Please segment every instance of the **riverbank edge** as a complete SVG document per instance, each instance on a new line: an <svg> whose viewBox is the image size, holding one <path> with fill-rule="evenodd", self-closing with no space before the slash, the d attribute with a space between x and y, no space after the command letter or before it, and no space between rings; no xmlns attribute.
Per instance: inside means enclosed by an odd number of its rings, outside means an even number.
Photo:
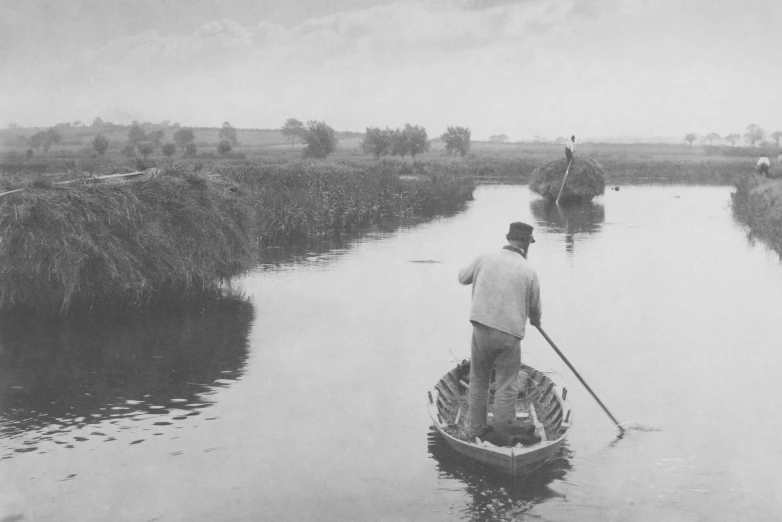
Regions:
<svg viewBox="0 0 782 522"><path fill-rule="evenodd" d="M735 183L736 190L731 197L732 210L736 219L748 229L750 238L759 240L771 248L782 258L782 179L772 179L754 174L739 178Z"/></svg>

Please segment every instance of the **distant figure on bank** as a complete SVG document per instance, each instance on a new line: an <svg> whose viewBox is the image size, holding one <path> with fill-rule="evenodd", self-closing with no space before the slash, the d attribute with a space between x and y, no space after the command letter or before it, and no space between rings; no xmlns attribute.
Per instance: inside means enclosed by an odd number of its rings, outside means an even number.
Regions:
<svg viewBox="0 0 782 522"><path fill-rule="evenodd" d="M512 222L507 236L508 244L502 250L480 255L458 273L458 279L461 284L472 285L472 300L470 318L473 328L471 347L470 379L468 396L469 422L463 435L464 440L472 440L483 433L488 421L489 391L492 369L496 370L495 381L494 422L515 421L518 390L518 379L521 361L520 341L524 338L527 318L533 326L540 326L541 314L540 288L536 272L526 259L530 244L535 242L532 233L533 227L524 223Z"/></svg>
<svg viewBox="0 0 782 522"><path fill-rule="evenodd" d="M764 155L760 157L757 163L757 166L759 174L768 177L769 172L770 162L768 157Z"/></svg>
<svg viewBox="0 0 782 522"><path fill-rule="evenodd" d="M575 136L573 135L566 145L565 150L566 158L569 164L571 163L574 157L575 151Z"/></svg>

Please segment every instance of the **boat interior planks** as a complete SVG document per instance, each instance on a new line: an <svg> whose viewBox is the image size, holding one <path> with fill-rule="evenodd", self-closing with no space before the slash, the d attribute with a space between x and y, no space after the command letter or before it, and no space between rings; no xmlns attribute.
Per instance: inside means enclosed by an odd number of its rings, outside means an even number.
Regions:
<svg viewBox="0 0 782 522"><path fill-rule="evenodd" d="M466 401L469 384L469 361L465 360L445 374L428 393L428 409L436 430L453 450L479 463L491 471L514 476L531 473L557 454L569 431L571 412L568 402L564 399L557 386L546 374L525 364L521 365L519 376L519 391L516 410L518 418L528 418L534 422L540 442L527 445L519 443L513 446L499 446L477 438L473 440L463 440L460 433L469 421ZM493 404L493 383L490 392L490 415Z"/></svg>

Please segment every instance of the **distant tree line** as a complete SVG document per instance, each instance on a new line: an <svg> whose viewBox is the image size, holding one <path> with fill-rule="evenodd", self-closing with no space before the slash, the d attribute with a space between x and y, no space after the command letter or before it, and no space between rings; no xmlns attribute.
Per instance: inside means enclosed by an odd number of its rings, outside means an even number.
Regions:
<svg viewBox="0 0 782 522"><path fill-rule="evenodd" d="M10 123L7 128L13 133L5 138L6 143L13 146L29 147L27 151L27 157L32 157L34 150L42 150L47 153L53 145L63 142L63 136L73 138L75 132L77 138L84 135L84 131L74 131L74 129L81 129L97 131L90 143L95 152L103 157L112 145L107 135L127 128L127 137L118 150L127 157L131 158L141 156L146 159L158 149L165 157L172 158L178 149L182 151L183 157L196 156L197 150L193 128L182 128L180 124L166 120L158 124L134 121L129 125L117 125L96 116L91 125L86 125L79 121L59 123L48 129L39 131L29 136L21 135L22 127L15 123ZM219 128L217 150L223 156L229 155L234 147L239 144L236 129L227 121ZM167 130L173 130L172 141L165 141Z"/></svg>
<svg viewBox="0 0 782 522"><path fill-rule="evenodd" d="M714 141L722 139L730 143L732 148L742 137L746 143L751 147L770 145L770 143L765 141L766 131L758 125L753 123L747 126L743 135L735 133L728 134L723 139L719 134L712 132L702 137L702 139L712 145ZM782 131L777 130L771 133L770 137L774 140L776 147L780 147L780 139L782 139ZM687 133L684 139L690 146L700 137L697 133Z"/></svg>
<svg viewBox="0 0 782 522"><path fill-rule="evenodd" d="M393 129L367 128L362 144L362 148L365 153L374 155L378 159L382 156L390 155L404 157L409 155L414 159L416 155L429 151L429 143L426 131L422 126L406 124L404 129Z"/></svg>
<svg viewBox="0 0 782 522"><path fill-rule="evenodd" d="M429 151L430 147L430 142L425 128L418 125L412 125L408 123L403 129L396 129L372 127L367 127L362 144L362 148L365 153L374 155L376 159L387 155L404 157L408 155L415 159L416 155ZM463 158L469 150L471 142L470 138L471 130L463 127L448 127L446 132L439 137L445 142L445 149L448 154L460 154Z"/></svg>
<svg viewBox="0 0 782 522"><path fill-rule="evenodd" d="M168 158L172 157L178 149L183 151L183 157L194 157L197 153L197 147L195 143L195 134L192 128L179 128L172 135L173 142L163 143L165 132L161 129L156 129L146 132L138 122L133 122L129 131L127 141L121 152L128 157L133 157L139 154L146 160L156 149L160 148L162 154ZM219 130L217 152L226 157L231 153L234 146L238 145L237 131L227 120ZM98 148L98 143L93 143L97 153L102 154Z"/></svg>

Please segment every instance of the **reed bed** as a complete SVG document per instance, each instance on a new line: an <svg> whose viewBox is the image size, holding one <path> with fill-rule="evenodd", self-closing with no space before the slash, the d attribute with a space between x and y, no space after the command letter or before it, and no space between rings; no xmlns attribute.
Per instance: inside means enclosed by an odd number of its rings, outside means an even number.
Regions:
<svg viewBox="0 0 782 522"><path fill-rule="evenodd" d="M586 201L605 192L605 181L602 167L597 161L585 156L580 156L573 161L568 170L568 161L564 158L547 163L534 170L530 183L530 190L550 200L556 200L562 191L560 201Z"/></svg>
<svg viewBox="0 0 782 522"><path fill-rule="evenodd" d="M258 163L232 164L216 167L219 174L247 188L253 195L256 218L256 236L261 245L277 244L294 239L318 238L353 231L364 226L417 216L429 216L458 209L466 200L471 199L474 185L466 169L448 168L438 165L405 163L390 161L361 167L348 164L331 164L302 162L280 164L264 164Z"/></svg>
<svg viewBox="0 0 782 522"><path fill-rule="evenodd" d="M235 184L215 175L199 175L186 168L173 168L154 178L116 183L93 183L60 188L31 186L20 192L0 198L0 310L28 310L53 315L64 314L74 307L84 306L105 310L143 308L157 301L180 301L216 288L248 267L254 253L252 221L253 209L249 196Z"/></svg>
<svg viewBox="0 0 782 522"><path fill-rule="evenodd" d="M89 182L54 186L49 179L33 179L19 192L0 197L0 311L32 311L49 315L66 315L75 310L90 309L112 313L180 303L214 291L258 262L261 248L298 239L320 238L350 232L371 224L452 211L471 198L474 186L468 171L434 165L384 162L367 167L340 164L296 162L268 164L243 162L205 167L199 164L173 165L150 178L115 182ZM5 180L6 188L19 187L18 180Z"/></svg>
<svg viewBox="0 0 782 522"><path fill-rule="evenodd" d="M759 239L770 247L782 258L782 181L770 179L756 175L747 175L736 181L736 190L732 195L732 211L737 220L747 227L750 239Z"/></svg>

